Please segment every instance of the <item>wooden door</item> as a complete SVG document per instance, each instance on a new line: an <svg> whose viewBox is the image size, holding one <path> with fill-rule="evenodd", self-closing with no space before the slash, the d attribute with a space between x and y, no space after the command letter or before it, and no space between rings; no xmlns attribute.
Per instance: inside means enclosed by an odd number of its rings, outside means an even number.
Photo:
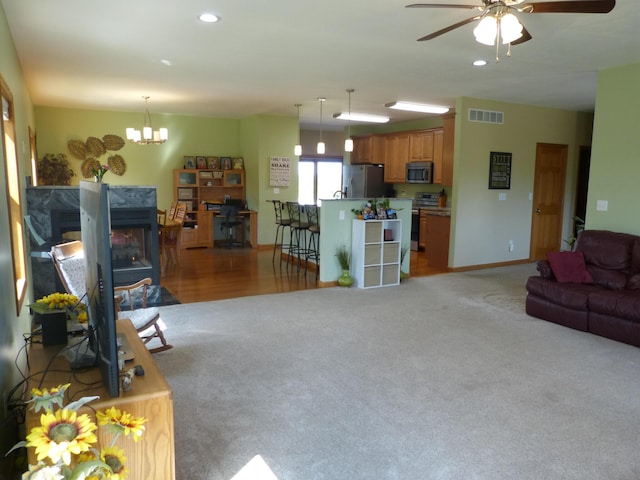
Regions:
<svg viewBox="0 0 640 480"><path fill-rule="evenodd" d="M568 149L568 145L546 144L537 144L534 182L530 256L530 260L541 260L546 258L546 253L550 251L559 251L561 247L561 242L563 215L563 207Z"/></svg>

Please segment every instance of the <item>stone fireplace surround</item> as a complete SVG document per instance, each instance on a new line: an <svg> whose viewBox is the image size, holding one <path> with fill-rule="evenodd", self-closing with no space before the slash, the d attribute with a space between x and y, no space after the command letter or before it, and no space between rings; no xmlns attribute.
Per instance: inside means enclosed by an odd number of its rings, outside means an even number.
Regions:
<svg viewBox="0 0 640 480"><path fill-rule="evenodd" d="M31 264L34 298L36 299L56 291L64 291L49 255L50 247L62 241L63 232L80 232L80 192L77 186L43 186L41 187L27 187L27 214L34 233L25 225L30 240ZM110 197L112 229L125 228L144 229L146 259L145 266L141 268L127 268L117 269L114 265L114 281L116 285L129 284L146 277L152 278L153 284L149 291L149 302L154 303L160 300L160 272L157 215L156 187L126 186L110 186ZM44 243L40 244L33 233L40 237Z"/></svg>

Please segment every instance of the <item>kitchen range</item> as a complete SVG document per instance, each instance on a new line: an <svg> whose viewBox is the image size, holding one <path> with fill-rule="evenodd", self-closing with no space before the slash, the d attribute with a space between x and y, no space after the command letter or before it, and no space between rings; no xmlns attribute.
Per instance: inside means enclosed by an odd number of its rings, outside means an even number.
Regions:
<svg viewBox="0 0 640 480"><path fill-rule="evenodd" d="M444 215L448 215L450 210L446 208L446 194L444 188L440 193L422 192L416 193L412 205L411 241L411 250L417 251L422 249L420 245L424 246L425 242L425 238L421 238L421 230L424 236L424 229L421 228L421 210L427 210Z"/></svg>

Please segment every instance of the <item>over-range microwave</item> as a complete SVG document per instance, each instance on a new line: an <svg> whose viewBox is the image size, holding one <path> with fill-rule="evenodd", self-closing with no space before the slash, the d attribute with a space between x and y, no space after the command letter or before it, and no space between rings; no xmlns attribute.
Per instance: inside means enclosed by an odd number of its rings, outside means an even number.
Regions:
<svg viewBox="0 0 640 480"><path fill-rule="evenodd" d="M406 164L406 183L424 183L429 184L433 183L433 162L410 162Z"/></svg>

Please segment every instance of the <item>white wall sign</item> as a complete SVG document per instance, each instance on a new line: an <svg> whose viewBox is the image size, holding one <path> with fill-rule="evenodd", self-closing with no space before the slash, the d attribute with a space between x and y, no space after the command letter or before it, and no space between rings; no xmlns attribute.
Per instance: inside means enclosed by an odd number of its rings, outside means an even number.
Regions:
<svg viewBox="0 0 640 480"><path fill-rule="evenodd" d="M290 158L286 157L270 157L270 187L288 187L290 183Z"/></svg>

